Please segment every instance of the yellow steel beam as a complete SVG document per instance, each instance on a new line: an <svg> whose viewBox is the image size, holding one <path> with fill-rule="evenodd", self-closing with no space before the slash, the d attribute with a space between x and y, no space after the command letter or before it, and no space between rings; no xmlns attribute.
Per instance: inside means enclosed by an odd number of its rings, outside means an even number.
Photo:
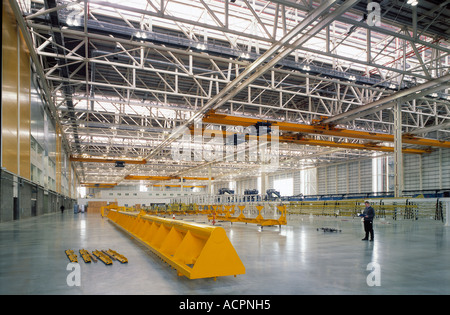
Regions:
<svg viewBox="0 0 450 315"><path fill-rule="evenodd" d="M275 137L281 142L287 142L301 144L305 144L315 146L323 146L344 148L362 150L368 150L386 152L394 152L394 147L382 146L372 142L364 143L357 143L337 142L324 140L320 140L304 137L299 133L295 134L282 134ZM432 151L429 149L419 149L405 148L401 151L406 154L418 154L429 153ZM226 136L230 136L236 134L236 132L229 131L223 130L215 130L213 132L222 133ZM245 138L248 140L252 137L259 138L256 136L245 134ZM268 135L267 137L267 141L270 141L274 136ZM192 127L191 132L193 135L195 132L193 128Z"/></svg>
<svg viewBox="0 0 450 315"><path fill-rule="evenodd" d="M122 161L128 164L146 164L147 161L144 159L136 159L124 158L104 157L97 157L93 156L87 157L80 157L70 156L70 161L84 162L101 163L114 163L118 161Z"/></svg>
<svg viewBox="0 0 450 315"><path fill-rule="evenodd" d="M181 185L179 184L169 184L163 185L159 184L155 184L151 186L156 187L161 187L165 186L174 187L181 187ZM183 185L183 187L191 188L193 187L200 188L204 188L207 186L205 185Z"/></svg>
<svg viewBox="0 0 450 315"><path fill-rule="evenodd" d="M175 177L171 176L159 176L153 175L155 176L136 175L128 175L123 178L126 180L167 180L176 179Z"/></svg>
<svg viewBox="0 0 450 315"><path fill-rule="evenodd" d="M207 177L191 177L171 176L160 176L152 175L148 176L142 175L128 175L123 179L130 180L167 180L180 179L182 178L186 180L209 180L209 178ZM211 178L212 181L215 178Z"/></svg>
<svg viewBox="0 0 450 315"><path fill-rule="evenodd" d="M355 143L339 142L337 143L332 141L320 140L305 138L296 139L295 137L281 136L280 141L309 145L318 146L323 146L344 148L362 150L368 150L386 152L394 152L394 147L384 146L369 142L370 143ZM432 150L415 149L409 148L403 148L401 152L408 154L417 154L430 153Z"/></svg>
<svg viewBox="0 0 450 315"><path fill-rule="evenodd" d="M112 187L117 186L117 183L82 183L80 184L82 187L91 188L114 188Z"/></svg>
<svg viewBox="0 0 450 315"><path fill-rule="evenodd" d="M353 130L338 128L331 125L325 125L320 123L311 125L295 123L274 121L266 121L271 123L273 127L278 127L280 131L286 131L310 134L314 134L335 136L347 138L352 138L392 142L394 141L394 136L389 134ZM224 125L229 125L250 126L262 121L261 119L235 116L215 113L214 111L210 111L202 120L203 122ZM404 134L402 139L403 143L428 146L450 148L450 141L443 141L418 137L408 134Z"/></svg>

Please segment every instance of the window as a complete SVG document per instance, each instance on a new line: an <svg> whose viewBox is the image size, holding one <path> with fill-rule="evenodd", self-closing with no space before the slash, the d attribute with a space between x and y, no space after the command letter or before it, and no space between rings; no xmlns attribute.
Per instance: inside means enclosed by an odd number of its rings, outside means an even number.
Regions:
<svg viewBox="0 0 450 315"><path fill-rule="evenodd" d="M282 179L274 179L273 183L274 185L274 189L278 191L279 192L281 196L292 196L293 194L293 178L284 178Z"/></svg>
<svg viewBox="0 0 450 315"><path fill-rule="evenodd" d="M147 190L147 189L146 185L141 185L139 186L140 192L146 192Z"/></svg>

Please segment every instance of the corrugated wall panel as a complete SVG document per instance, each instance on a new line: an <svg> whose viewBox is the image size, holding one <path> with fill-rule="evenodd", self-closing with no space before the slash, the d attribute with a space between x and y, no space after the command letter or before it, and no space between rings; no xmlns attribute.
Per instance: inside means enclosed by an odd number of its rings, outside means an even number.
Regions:
<svg viewBox="0 0 450 315"><path fill-rule="evenodd" d="M357 193L361 192L359 182L359 164L358 162L355 162L351 163L347 163L348 167L348 187L349 185L348 192L351 193Z"/></svg>
<svg viewBox="0 0 450 315"><path fill-rule="evenodd" d="M336 170L337 166L335 165L331 165L327 167L327 194L335 194L337 193L336 186Z"/></svg>
<svg viewBox="0 0 450 315"><path fill-rule="evenodd" d="M421 156L415 155L403 155L403 159L404 179L404 190L420 190L420 174L421 170L420 166L421 162L420 163Z"/></svg>
<svg viewBox="0 0 450 315"><path fill-rule="evenodd" d="M337 165L337 193L346 193L348 192L348 188L347 186L348 180L347 171L348 163L344 163L346 164L341 164Z"/></svg>
<svg viewBox="0 0 450 315"><path fill-rule="evenodd" d="M442 189L446 189L450 188L450 149L441 149L441 161L442 185Z"/></svg>
<svg viewBox="0 0 450 315"><path fill-rule="evenodd" d="M366 160L361 160L360 163L360 180L361 192L371 192L372 190L372 161L373 160L370 159Z"/></svg>
<svg viewBox="0 0 450 315"><path fill-rule="evenodd" d="M300 171L296 171L292 173L293 177L293 189L294 195L297 195L301 193Z"/></svg>
<svg viewBox="0 0 450 315"><path fill-rule="evenodd" d="M317 170L318 190L317 194L325 194L327 193L326 188L326 168L324 167L319 167Z"/></svg>
<svg viewBox="0 0 450 315"><path fill-rule="evenodd" d="M440 175L441 177L439 162L439 149L429 154L422 154L422 189L426 190L427 189L440 189Z"/></svg>

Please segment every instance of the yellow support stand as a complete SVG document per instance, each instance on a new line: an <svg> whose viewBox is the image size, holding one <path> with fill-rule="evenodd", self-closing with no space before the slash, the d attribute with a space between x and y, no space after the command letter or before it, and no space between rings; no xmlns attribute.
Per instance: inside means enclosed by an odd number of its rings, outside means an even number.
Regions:
<svg viewBox="0 0 450 315"><path fill-rule="evenodd" d="M100 260L107 265L111 265L113 263L110 257L109 257L105 254L102 252L98 250L94 250L96 251L93 251L93 255L97 257Z"/></svg>
<svg viewBox="0 0 450 315"><path fill-rule="evenodd" d="M81 256L85 263L90 263L91 261L91 257L88 251L84 249L80 249L79 251Z"/></svg>
<svg viewBox="0 0 450 315"><path fill-rule="evenodd" d="M114 211L110 211L108 215L109 220L116 224L142 243L163 260L176 269L179 275L185 276L190 279L207 278L244 274L246 269L228 238L224 228L163 218L147 215L141 212L139 215Z"/></svg>
<svg viewBox="0 0 450 315"><path fill-rule="evenodd" d="M250 223L257 224L261 226L270 226L279 225L279 226L287 224L286 215L287 211L286 209L286 205L278 205L277 208L280 213L280 217L277 219L266 219L262 216L261 212L265 206L261 205L257 205L256 207L258 211L258 215L254 218L249 218L244 216L243 212L246 206L240 205L239 207L240 213L238 217L232 216L231 217L231 213L227 207L231 206L225 206L225 215L217 215L214 219L225 221L232 222L230 223L237 222ZM210 221L213 217L210 215L207 216ZM234 214L234 204L232 213Z"/></svg>
<svg viewBox="0 0 450 315"><path fill-rule="evenodd" d="M65 252L70 261L70 262L77 263L78 263L77 256L74 252L73 250L66 250Z"/></svg>

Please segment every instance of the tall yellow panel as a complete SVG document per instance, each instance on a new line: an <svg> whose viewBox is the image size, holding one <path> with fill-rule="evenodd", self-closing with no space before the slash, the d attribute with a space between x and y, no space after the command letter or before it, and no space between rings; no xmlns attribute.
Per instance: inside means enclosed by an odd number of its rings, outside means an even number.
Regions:
<svg viewBox="0 0 450 315"><path fill-rule="evenodd" d="M20 70L19 77L19 99L20 121L19 125L20 153L20 166L19 175L24 178L31 179L31 162L30 158L31 142L31 99L30 101L31 93L30 81L31 79L30 56L24 39L19 29L20 36L19 41Z"/></svg>
<svg viewBox="0 0 450 315"><path fill-rule="evenodd" d="M17 24L14 18L14 14L11 9L8 1L3 1L2 20L2 110L2 137L1 141L2 149L2 166L9 171L17 174L18 170L18 159L17 155L18 149L18 67L17 30Z"/></svg>

